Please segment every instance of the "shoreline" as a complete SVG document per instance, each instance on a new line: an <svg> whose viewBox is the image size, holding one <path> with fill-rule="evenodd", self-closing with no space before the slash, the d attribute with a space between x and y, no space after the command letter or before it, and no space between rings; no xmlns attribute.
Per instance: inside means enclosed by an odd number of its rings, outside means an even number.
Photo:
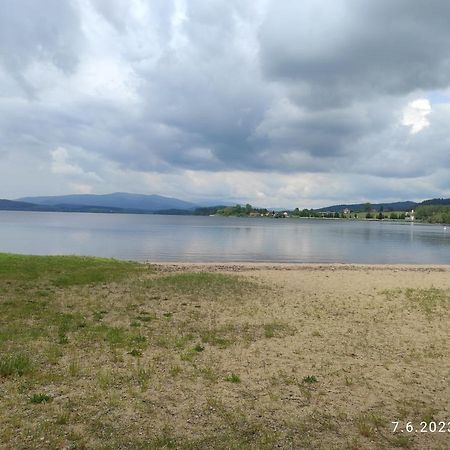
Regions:
<svg viewBox="0 0 450 450"><path fill-rule="evenodd" d="M381 219L373 218L353 218L331 217L298 217L296 216L280 217L250 216L228 215L220 215L216 214L208 215L182 214L164 214L156 212L133 212L103 211L79 211L35 210L5 209L0 209L0 213L5 212L34 213L50 213L73 214L86 214L109 215L107 216L116 215L149 216L183 217L201 217L205 218L210 217L248 219L257 219L262 220L273 219L280 220L278 219L305 220L331 220L335 221L337 220L350 222L366 222L393 223L409 225L413 224L422 225L426 225L446 227L450 226L448 223L429 222L415 219L414 221L403 219L395 219L385 218Z"/></svg>
<svg viewBox="0 0 450 450"><path fill-rule="evenodd" d="M292 263L276 262L272 263L268 262L198 262L146 261L141 264L149 264L163 269L167 269L184 271L188 270L203 271L210 269L217 272L222 271L226 272L231 271L261 271L266 270L289 271L324 271L329 270L334 271L338 270L353 271L411 271L422 272L427 271L446 272L450 271L450 264L386 264L382 263L378 264L348 263Z"/></svg>

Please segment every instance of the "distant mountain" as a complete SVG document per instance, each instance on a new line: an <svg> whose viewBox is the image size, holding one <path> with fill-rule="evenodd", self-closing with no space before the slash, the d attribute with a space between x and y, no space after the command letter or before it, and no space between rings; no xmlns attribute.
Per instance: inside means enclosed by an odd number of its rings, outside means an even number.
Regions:
<svg viewBox="0 0 450 450"><path fill-rule="evenodd" d="M426 200L420 203L422 205L450 205L450 198L445 199L443 198L436 198L434 199Z"/></svg>
<svg viewBox="0 0 450 450"><path fill-rule="evenodd" d="M15 201L4 199L0 199L0 210L19 211L39 211L46 210L46 208L39 205L34 204L26 202L19 201Z"/></svg>
<svg viewBox="0 0 450 450"><path fill-rule="evenodd" d="M408 211L415 208L419 204L412 201L400 201L402 202L382 203L371 203L371 209L379 210L382 206L385 211ZM356 204L348 204L334 205L318 209L315 209L315 211L320 212L340 212L345 209L349 209L355 212L361 212L365 210L366 203L360 203Z"/></svg>
<svg viewBox="0 0 450 450"><path fill-rule="evenodd" d="M181 210L188 210L195 209L198 205L178 199L156 195L151 195L124 193L113 193L103 195L81 194L58 196L50 196L28 197L17 199L17 201L49 206L59 206L63 205L66 207L72 206L112 208L117 208L139 212L149 212L174 209Z"/></svg>
<svg viewBox="0 0 450 450"><path fill-rule="evenodd" d="M118 213L139 214L146 213L146 211L133 209L129 209L110 207L98 206L61 204L55 205L42 205L26 202L6 200L7 199L0 199L0 210L15 211L30 211L53 212L76 212L99 213Z"/></svg>

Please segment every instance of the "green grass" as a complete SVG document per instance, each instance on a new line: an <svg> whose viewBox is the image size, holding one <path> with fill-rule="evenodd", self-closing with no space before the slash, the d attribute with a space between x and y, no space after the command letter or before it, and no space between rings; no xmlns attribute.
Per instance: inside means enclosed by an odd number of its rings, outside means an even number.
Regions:
<svg viewBox="0 0 450 450"><path fill-rule="evenodd" d="M30 402L33 403L37 404L50 402L52 399L52 397L46 394L40 393L36 393L38 394L33 394L30 398Z"/></svg>
<svg viewBox="0 0 450 450"><path fill-rule="evenodd" d="M305 376L302 381L307 384L313 384L318 382L317 378L313 375L307 375L309 376Z"/></svg>
<svg viewBox="0 0 450 450"><path fill-rule="evenodd" d="M137 263L120 261L109 259L72 256L31 256L8 254L0 254L0 283L46 281L50 286L63 287L96 283L102 283L122 280L132 272L138 272L149 268ZM51 291L43 291L47 297Z"/></svg>
<svg viewBox="0 0 450 450"><path fill-rule="evenodd" d="M283 337L287 334L292 334L293 330L292 330L285 324L277 322L273 322L269 323L264 324L264 334L266 338Z"/></svg>
<svg viewBox="0 0 450 450"><path fill-rule="evenodd" d="M21 352L15 352L13 353L6 353L0 354L0 377L5 377L17 375L20 376L24 375L32 371L33 365L31 359L28 355Z"/></svg>
<svg viewBox="0 0 450 450"><path fill-rule="evenodd" d="M233 383L240 383L241 381L241 380L240 376L234 373L232 373L225 377L225 381Z"/></svg>
<svg viewBox="0 0 450 450"><path fill-rule="evenodd" d="M188 297L195 297L199 295L209 295L213 301L216 297L240 295L257 286L236 276L217 273L180 273L168 275L145 281L143 285L155 289L159 289Z"/></svg>
<svg viewBox="0 0 450 450"><path fill-rule="evenodd" d="M450 308L450 290L432 287L424 289L416 288L408 288L404 290L398 288L380 291L390 303L391 302L399 298L404 297L409 307L413 307L429 315L439 312L444 313Z"/></svg>
<svg viewBox="0 0 450 450"><path fill-rule="evenodd" d="M436 288L424 289L412 289L408 288L410 289L406 289L405 296L408 301L415 305L420 309L426 313L430 314L436 311L441 308L446 309L450 306L450 293L445 290Z"/></svg>

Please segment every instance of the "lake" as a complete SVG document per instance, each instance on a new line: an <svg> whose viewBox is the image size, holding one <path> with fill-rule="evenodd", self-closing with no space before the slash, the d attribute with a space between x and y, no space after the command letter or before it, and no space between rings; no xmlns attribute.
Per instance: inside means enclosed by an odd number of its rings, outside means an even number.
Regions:
<svg viewBox="0 0 450 450"><path fill-rule="evenodd" d="M230 262L246 262L337 263L402 263L425 264L450 264L450 228L421 224L366 221L308 219L286 219L140 215L101 214L0 211L0 252L47 255L64 254L89 255L143 261Z"/></svg>

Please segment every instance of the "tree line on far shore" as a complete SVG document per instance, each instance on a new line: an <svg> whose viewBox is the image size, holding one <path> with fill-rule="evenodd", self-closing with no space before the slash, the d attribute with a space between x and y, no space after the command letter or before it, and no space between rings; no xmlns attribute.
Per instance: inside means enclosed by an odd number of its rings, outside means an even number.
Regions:
<svg viewBox="0 0 450 450"><path fill-rule="evenodd" d="M450 205L419 205L416 210L416 216L417 220L418 220L430 223L435 223L450 224Z"/></svg>
<svg viewBox="0 0 450 450"><path fill-rule="evenodd" d="M319 211L307 208L281 211L270 210L266 208L256 208L249 204L243 205L208 207L198 208L191 214L196 215L216 215L228 217L263 217L284 218L288 217L299 218L340 218L345 219L402 220L408 219L412 215L410 211L385 211L382 206L375 210L370 203L366 203L360 211L353 211L346 209L342 211ZM421 222L450 224L450 205L446 204L425 204L417 206L414 212L414 219Z"/></svg>
<svg viewBox="0 0 450 450"><path fill-rule="evenodd" d="M359 211L317 211L313 209L303 209L295 208L294 210L276 211L265 208L256 208L249 204L243 206L238 204L233 206L223 206L215 208L203 208L197 213L207 213L212 215L240 217L253 216L283 218L283 217L312 218L348 218L384 219L403 220L410 215L406 212L384 212L382 207L379 211L375 211L368 203L364 212Z"/></svg>

